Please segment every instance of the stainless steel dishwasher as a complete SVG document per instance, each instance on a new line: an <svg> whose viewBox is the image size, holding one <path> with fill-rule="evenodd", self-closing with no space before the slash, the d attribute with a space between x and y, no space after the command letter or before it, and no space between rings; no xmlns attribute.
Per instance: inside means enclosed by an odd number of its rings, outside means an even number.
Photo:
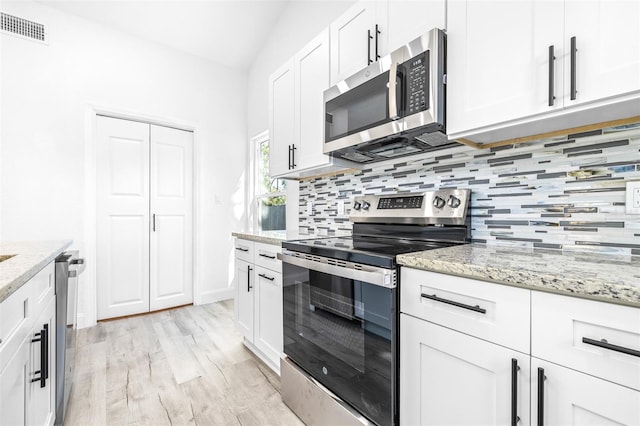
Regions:
<svg viewBox="0 0 640 426"><path fill-rule="evenodd" d="M78 251L67 251L57 257L55 263L56 322L56 412L55 425L63 425L67 406L72 387L75 362L76 343L75 334L77 323L77 309L78 277L85 268L84 259L80 258Z"/></svg>

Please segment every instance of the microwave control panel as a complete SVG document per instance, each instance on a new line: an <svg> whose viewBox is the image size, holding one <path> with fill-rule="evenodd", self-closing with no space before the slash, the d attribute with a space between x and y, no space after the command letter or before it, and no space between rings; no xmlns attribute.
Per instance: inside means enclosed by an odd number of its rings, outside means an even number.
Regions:
<svg viewBox="0 0 640 426"><path fill-rule="evenodd" d="M406 71L407 95L406 110L406 115L411 115L429 109L429 87L428 83L429 57L429 52L427 51L416 56L403 64Z"/></svg>

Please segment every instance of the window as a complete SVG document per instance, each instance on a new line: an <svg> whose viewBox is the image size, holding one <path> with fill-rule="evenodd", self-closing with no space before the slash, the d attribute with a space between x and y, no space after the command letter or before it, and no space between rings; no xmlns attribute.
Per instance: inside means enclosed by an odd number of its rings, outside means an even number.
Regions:
<svg viewBox="0 0 640 426"><path fill-rule="evenodd" d="M254 198L253 202L254 224L256 229L261 230L282 230L286 229L286 199L285 195L286 181L279 179L272 179L269 175L269 142L268 131L254 138L253 137L254 156L253 160L254 166Z"/></svg>

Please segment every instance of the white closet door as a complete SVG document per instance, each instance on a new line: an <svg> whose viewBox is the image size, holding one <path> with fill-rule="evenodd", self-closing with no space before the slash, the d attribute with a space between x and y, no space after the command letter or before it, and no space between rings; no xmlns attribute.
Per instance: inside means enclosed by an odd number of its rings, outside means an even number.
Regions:
<svg viewBox="0 0 640 426"><path fill-rule="evenodd" d="M97 120L96 150L97 158L97 318L102 319L135 314L149 311L149 128L148 124L99 116Z"/></svg>
<svg viewBox="0 0 640 426"><path fill-rule="evenodd" d="M150 243L150 311L192 303L193 261L193 206L193 132L151 125L151 196L150 201L152 220Z"/></svg>

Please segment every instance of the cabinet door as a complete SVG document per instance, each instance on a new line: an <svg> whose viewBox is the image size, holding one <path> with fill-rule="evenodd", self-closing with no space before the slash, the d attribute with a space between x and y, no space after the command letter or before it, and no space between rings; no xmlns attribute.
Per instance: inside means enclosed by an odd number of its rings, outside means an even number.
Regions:
<svg viewBox="0 0 640 426"><path fill-rule="evenodd" d="M31 373L29 352L31 336L29 336L19 347L0 375L0 424L5 425L22 425L27 424L27 406L29 386L29 378Z"/></svg>
<svg viewBox="0 0 640 426"><path fill-rule="evenodd" d="M275 366L279 366L279 359L283 350L283 311L282 274L260 267L256 267L255 320L255 339L254 344L261 351L272 361Z"/></svg>
<svg viewBox="0 0 640 426"><path fill-rule="evenodd" d="M323 154L324 132L324 122L323 118L324 108L323 92L329 87L330 70L329 65L329 30L327 28L313 40L294 57L295 77L295 138L299 143L296 157L299 167L306 168L325 164L329 162L330 157Z"/></svg>
<svg viewBox="0 0 640 426"><path fill-rule="evenodd" d="M447 130L450 135L505 122L562 107L561 99L556 99L549 107L549 46L554 46L555 66L552 75L556 86L562 82L562 76L563 2L520 1L516 2L494 1L459 1L448 2L448 21L447 44L448 54L447 77ZM555 87L554 93L557 98L561 97L562 87Z"/></svg>
<svg viewBox="0 0 640 426"><path fill-rule="evenodd" d="M394 0L387 3L387 19L388 37L384 38L388 44L387 51L392 51L402 46L412 40L426 33L433 28L446 29L446 0L405 1L407 0Z"/></svg>
<svg viewBox="0 0 640 426"><path fill-rule="evenodd" d="M52 425L54 421L56 412L55 400L56 378L56 364L55 360L56 352L56 333L55 310L55 299L50 297L50 302L44 312L36 321L34 327L34 339L38 339L38 341L30 341L30 347L31 371L36 371L40 370L42 365L46 365L46 377L42 388L40 379L30 383L30 393L28 405L29 409L29 424L39 426ZM42 342L42 329L47 329L46 342ZM32 376L32 379L39 377L45 373L41 372ZM41 334L35 337L35 333ZM46 349L43 349L43 345L46 345Z"/></svg>
<svg viewBox="0 0 640 426"><path fill-rule="evenodd" d="M565 106L587 102L632 92L640 93L640 2L631 0L616 1L601 0L583 2L569 1L565 2L565 42L566 47L565 62ZM576 100L570 100L571 57L570 52L570 39L576 36Z"/></svg>
<svg viewBox="0 0 640 426"><path fill-rule="evenodd" d="M375 60L375 49L376 1L359 1L330 25L331 39L331 85L335 84L367 66L370 60ZM385 54L379 49L377 54L382 55ZM369 39L369 33L373 38Z"/></svg>
<svg viewBox="0 0 640 426"><path fill-rule="evenodd" d="M236 322L236 326L239 332L247 339L253 343L254 337L254 264L235 258L235 267L236 305L235 310Z"/></svg>
<svg viewBox="0 0 640 426"><path fill-rule="evenodd" d="M521 425L529 425L529 371L530 356L406 315L401 313L400 334L400 423L408 425L499 425L511 424L512 408L512 383L515 383L516 395L515 415L519 416ZM517 361L518 368L512 376L512 359Z"/></svg>
<svg viewBox="0 0 640 426"><path fill-rule="evenodd" d="M532 358L531 367L532 383L531 381L532 396L531 400L532 424L543 424L547 426L560 425L564 426L605 425L640 425L640 392L557 365ZM539 383L538 372L540 368L544 377L543 393L541 398L538 388ZM543 413L543 423L539 423L538 414L541 408Z"/></svg>
<svg viewBox="0 0 640 426"><path fill-rule="evenodd" d="M294 144L294 106L295 102L294 85L294 72L293 59L291 59L272 74L269 81L269 127L270 131L269 135L270 139L269 146L270 151L269 160L269 172L272 177L280 176L287 173L290 169L291 161L290 147Z"/></svg>

